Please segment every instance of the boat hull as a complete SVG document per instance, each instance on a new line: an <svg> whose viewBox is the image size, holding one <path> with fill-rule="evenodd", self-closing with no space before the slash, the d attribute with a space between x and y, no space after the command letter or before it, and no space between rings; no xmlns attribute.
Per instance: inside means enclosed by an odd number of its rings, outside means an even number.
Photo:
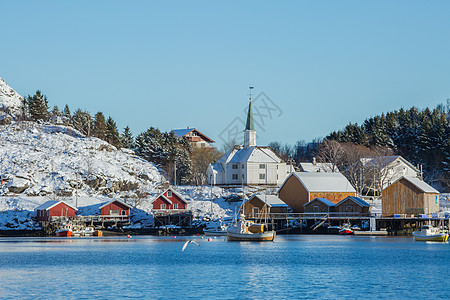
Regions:
<svg viewBox="0 0 450 300"><path fill-rule="evenodd" d="M275 231L266 231L268 232L258 233L240 233L228 232L227 237L228 241L273 241L275 236Z"/></svg>
<svg viewBox="0 0 450 300"><path fill-rule="evenodd" d="M209 230L205 230L203 231L206 237L207 236L226 236L227 234L227 232L225 231Z"/></svg>
<svg viewBox="0 0 450 300"><path fill-rule="evenodd" d="M352 230L348 229L342 229L339 231L339 235L354 235L354 232Z"/></svg>
<svg viewBox="0 0 450 300"><path fill-rule="evenodd" d="M448 238L448 235L443 233L442 234L428 235L421 235L421 234L417 232L413 232L413 235L416 241L425 241L442 242L446 242Z"/></svg>
<svg viewBox="0 0 450 300"><path fill-rule="evenodd" d="M62 229L64 230L59 230L56 232L56 236L59 237L71 237L73 233L71 230L67 229Z"/></svg>

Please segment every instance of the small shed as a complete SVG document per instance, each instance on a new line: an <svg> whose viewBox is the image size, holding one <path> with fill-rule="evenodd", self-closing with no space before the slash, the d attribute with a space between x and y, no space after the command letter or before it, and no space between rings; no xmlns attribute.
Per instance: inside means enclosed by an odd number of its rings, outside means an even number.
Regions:
<svg viewBox="0 0 450 300"><path fill-rule="evenodd" d="M121 220L128 219L130 215L130 212L132 208L133 207L117 199L116 199L106 203L99 207L100 212L103 218L106 219L119 219Z"/></svg>
<svg viewBox="0 0 450 300"><path fill-rule="evenodd" d="M382 191L382 215L385 217L389 217L395 214L405 214L409 215L430 214L439 212L439 191L438 191L420 179L415 177L408 177L404 176L397 180Z"/></svg>
<svg viewBox="0 0 450 300"><path fill-rule="evenodd" d="M316 198L303 205L305 206L304 207L304 212L306 213L327 212L333 212L334 210L335 204L332 202L324 198Z"/></svg>
<svg viewBox="0 0 450 300"><path fill-rule="evenodd" d="M271 213L288 213L289 206L280 199L276 195L254 194L243 204L243 211L244 215L248 218L263 218L268 217L264 214Z"/></svg>
<svg viewBox="0 0 450 300"><path fill-rule="evenodd" d="M170 187L159 195L152 201L153 209L154 210L177 211L187 210L187 200L180 194L176 190Z"/></svg>
<svg viewBox="0 0 450 300"><path fill-rule="evenodd" d="M35 208L35 214L38 221L50 221L54 217L58 217L75 218L75 214L76 208L68 204L63 201L50 200Z"/></svg>
<svg viewBox="0 0 450 300"><path fill-rule="evenodd" d="M278 191L278 197L288 205L290 206L295 213L304 213L304 205L315 198L324 198L336 204L347 196L356 196L356 191L344 175L340 173L330 172L292 172L286 179Z"/></svg>
<svg viewBox="0 0 450 300"><path fill-rule="evenodd" d="M348 196L335 205L335 211L341 213L351 213L368 214L370 210L370 205L359 197Z"/></svg>

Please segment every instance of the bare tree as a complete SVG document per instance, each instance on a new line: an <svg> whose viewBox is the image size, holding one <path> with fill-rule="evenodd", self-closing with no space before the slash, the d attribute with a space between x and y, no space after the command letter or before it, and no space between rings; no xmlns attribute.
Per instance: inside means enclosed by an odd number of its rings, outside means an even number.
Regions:
<svg viewBox="0 0 450 300"><path fill-rule="evenodd" d="M345 158L345 152L343 146L338 142L334 140L324 140L322 144L316 153L317 159L318 162L329 163L331 171L334 172L338 170L340 166L344 164Z"/></svg>

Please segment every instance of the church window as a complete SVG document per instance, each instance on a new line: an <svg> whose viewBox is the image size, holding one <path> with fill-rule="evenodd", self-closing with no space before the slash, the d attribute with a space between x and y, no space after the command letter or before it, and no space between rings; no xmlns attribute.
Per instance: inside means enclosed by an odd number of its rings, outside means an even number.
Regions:
<svg viewBox="0 0 450 300"><path fill-rule="evenodd" d="M232 174L232 179L234 180L238 180L238 174Z"/></svg>
<svg viewBox="0 0 450 300"><path fill-rule="evenodd" d="M259 169L265 169L266 167L266 165L264 164L259 164Z"/></svg>
<svg viewBox="0 0 450 300"><path fill-rule="evenodd" d="M242 174L242 179L244 179L244 174Z"/></svg>
<svg viewBox="0 0 450 300"><path fill-rule="evenodd" d="M259 174L259 178L260 180L264 180L265 178L265 174Z"/></svg>
<svg viewBox="0 0 450 300"><path fill-rule="evenodd" d="M238 169L238 164L232 164L232 169Z"/></svg>

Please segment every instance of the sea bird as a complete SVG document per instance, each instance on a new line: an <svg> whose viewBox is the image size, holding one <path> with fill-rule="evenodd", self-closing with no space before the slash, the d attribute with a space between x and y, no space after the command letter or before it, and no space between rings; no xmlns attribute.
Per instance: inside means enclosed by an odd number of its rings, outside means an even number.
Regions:
<svg viewBox="0 0 450 300"><path fill-rule="evenodd" d="M182 250L183 252L189 243L194 243L198 245L199 246L200 246L196 241L192 240L189 240L185 242L182 248Z"/></svg>

